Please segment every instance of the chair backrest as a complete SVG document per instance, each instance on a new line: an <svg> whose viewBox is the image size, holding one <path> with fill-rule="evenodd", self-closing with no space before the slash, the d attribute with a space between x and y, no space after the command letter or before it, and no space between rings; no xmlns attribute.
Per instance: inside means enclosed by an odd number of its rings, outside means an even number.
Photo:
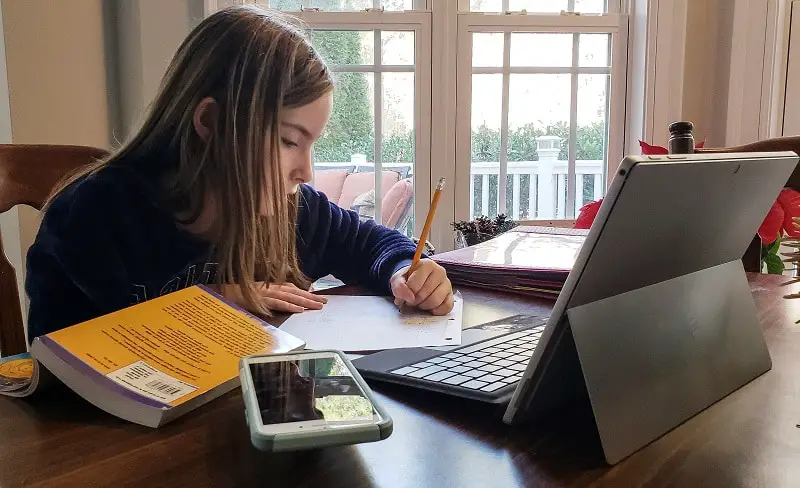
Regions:
<svg viewBox="0 0 800 488"><path fill-rule="evenodd" d="M695 153L718 153L753 152L792 151L800 155L800 136L772 138L741 145L722 148L701 148L695 149ZM760 237L756 235L742 258L744 269L749 272L761 272L761 248L762 246ZM787 182L785 187L800 191L800 164L794 171Z"/></svg>
<svg viewBox="0 0 800 488"><path fill-rule="evenodd" d="M358 196L375 189L375 176L373 171L368 172L363 172L351 173L345 178L340 196L337 202L339 206L345 209L350 209ZM384 170L381 174L381 194L379 198L383 199L392 186L399 180L399 173L389 170Z"/></svg>
<svg viewBox="0 0 800 488"><path fill-rule="evenodd" d="M792 151L800 155L800 136L788 136L783 137L767 139L743 145L724 148L703 148L694 150L697 153L749 152ZM800 164L794 171L787 182L785 187L800 191Z"/></svg>
<svg viewBox="0 0 800 488"><path fill-rule="evenodd" d="M90 147L58 145L46 145L0 144L0 213L6 212L17 205L27 205L40 210L57 183L71 173L107 156L108 152L102 149ZM0 357L26 352L26 343L15 270L6 257L0 235Z"/></svg>
<svg viewBox="0 0 800 488"><path fill-rule="evenodd" d="M411 178L405 178L394 184L385 195L382 200L383 224L391 228L403 231L407 223L410 218L413 205L413 182Z"/></svg>

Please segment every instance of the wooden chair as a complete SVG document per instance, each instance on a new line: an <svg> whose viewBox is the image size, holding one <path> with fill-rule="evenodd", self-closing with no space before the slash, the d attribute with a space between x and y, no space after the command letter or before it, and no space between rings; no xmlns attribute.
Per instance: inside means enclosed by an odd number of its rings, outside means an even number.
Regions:
<svg viewBox="0 0 800 488"><path fill-rule="evenodd" d="M91 147L56 145L40 145L0 144L0 213L4 213L17 205L27 205L40 210L56 184L67 175L108 155L107 150ZM27 348L17 285L16 273L5 254L0 235L0 357L26 352Z"/></svg>
<svg viewBox="0 0 800 488"><path fill-rule="evenodd" d="M695 149L695 153L722 153L745 152L759 152L792 151L800 155L800 136L784 137L767 139L747 144L723 148L707 148ZM756 235L744 255L742 259L745 270L749 272L761 272L761 241L758 235ZM788 180L785 187L800 191L800 165L798 165Z"/></svg>

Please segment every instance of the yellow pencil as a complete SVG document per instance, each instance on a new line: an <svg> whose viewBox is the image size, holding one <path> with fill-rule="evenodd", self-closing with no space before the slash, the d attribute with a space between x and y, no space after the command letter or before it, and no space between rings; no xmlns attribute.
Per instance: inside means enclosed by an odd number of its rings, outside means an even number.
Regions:
<svg viewBox="0 0 800 488"><path fill-rule="evenodd" d="M406 277L410 276L418 265L425 246L438 202L445 182L445 177L440 178L435 190L423 229L422 233L420 237L412 263L406 275Z"/></svg>

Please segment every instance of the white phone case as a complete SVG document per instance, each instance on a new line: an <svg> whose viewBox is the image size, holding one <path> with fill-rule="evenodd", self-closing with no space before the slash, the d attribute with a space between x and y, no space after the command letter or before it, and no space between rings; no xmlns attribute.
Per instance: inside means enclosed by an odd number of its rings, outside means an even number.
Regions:
<svg viewBox="0 0 800 488"><path fill-rule="evenodd" d="M263 451L292 451L379 441L391 436L393 425L391 417L376 400L369 387L343 352L336 350L310 350L274 355L259 355L246 357L241 360L239 369L247 423L251 434L251 441L256 448ZM379 422L358 424L321 430L310 430L306 432L296 432L267 435L259 431L258 426L262 425L261 414L256 396L253 391L253 381L248 365L251 359L265 357L287 357L309 355L318 355L324 353L328 353L339 357L348 369L354 380L361 388L381 419Z"/></svg>

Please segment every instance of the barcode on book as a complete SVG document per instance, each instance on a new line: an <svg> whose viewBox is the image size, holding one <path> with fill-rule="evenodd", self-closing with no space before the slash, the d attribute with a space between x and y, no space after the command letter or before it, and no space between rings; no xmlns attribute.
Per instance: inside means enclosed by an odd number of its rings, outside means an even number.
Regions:
<svg viewBox="0 0 800 488"><path fill-rule="evenodd" d="M195 391L196 387L171 376L153 367L143 361L138 361L108 374L107 377L124 387L146 397L166 403L171 403Z"/></svg>
<svg viewBox="0 0 800 488"><path fill-rule="evenodd" d="M155 380L146 384L146 387L151 388L169 395L176 395L182 392L182 388L167 384L159 380Z"/></svg>

